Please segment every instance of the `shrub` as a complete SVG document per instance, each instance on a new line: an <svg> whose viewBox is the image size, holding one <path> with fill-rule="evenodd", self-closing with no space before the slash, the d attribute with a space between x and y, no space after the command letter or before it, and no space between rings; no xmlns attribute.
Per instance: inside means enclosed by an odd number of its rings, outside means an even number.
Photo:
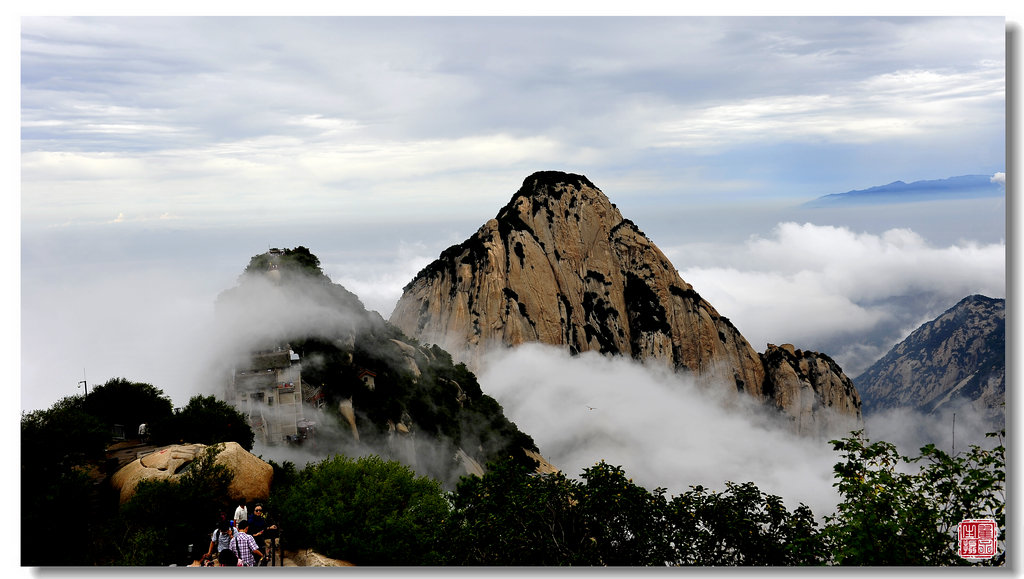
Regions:
<svg viewBox="0 0 1024 579"><path fill-rule="evenodd" d="M329 557L351 561L360 565L427 565L440 563L439 544L442 539L441 529L448 514L448 505L437 480L417 476L407 466L372 455L356 459L338 456L312 464L296 474L292 483L283 489L276 486L271 499L271 507L277 515L283 533L292 544L307 546Z"/></svg>

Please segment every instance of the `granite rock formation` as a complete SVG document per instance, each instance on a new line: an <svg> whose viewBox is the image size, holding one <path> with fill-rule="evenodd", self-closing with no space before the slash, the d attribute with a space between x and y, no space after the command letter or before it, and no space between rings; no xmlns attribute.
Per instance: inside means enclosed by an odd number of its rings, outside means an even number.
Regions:
<svg viewBox="0 0 1024 579"><path fill-rule="evenodd" d="M835 363L806 352L798 370L787 371L784 365L768 365L733 324L684 281L663 253L632 221L625 219L604 193L584 176L550 171L531 174L505 207L465 242L448 248L409 283L390 318L392 324L422 341L437 343L472 369L478 369L491 348L537 342L563 346L571 353L590 351L627 356L691 375L702 385L719 389L731 398L743 393L781 408L800 432L817 430L814 417L830 408L859 420L860 402L855 389Z"/></svg>
<svg viewBox="0 0 1024 579"><path fill-rule="evenodd" d="M766 373L766 397L793 425L795 430L805 434L826 437L856 429L859 425L861 401L852 380L848 378L836 362L825 354L797 349L791 344L776 345L768 344L766 351L761 357ZM820 408L828 408L832 412L821 412Z"/></svg>
<svg viewBox="0 0 1024 579"><path fill-rule="evenodd" d="M128 501L134 494L139 482L143 480L177 480L183 472L207 447L202 444L182 444L163 447L142 456L118 470L111 479L111 483L118 491L121 504ZM236 442L225 442L216 457L214 463L226 466L232 473L232 479L228 489L231 499L266 500L269 496L273 473L271 465L247 451Z"/></svg>

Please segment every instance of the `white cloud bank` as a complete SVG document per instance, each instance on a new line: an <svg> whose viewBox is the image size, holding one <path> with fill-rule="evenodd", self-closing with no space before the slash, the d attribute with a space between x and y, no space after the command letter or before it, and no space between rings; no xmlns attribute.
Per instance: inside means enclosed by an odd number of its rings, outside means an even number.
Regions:
<svg viewBox="0 0 1024 579"><path fill-rule="evenodd" d="M647 488L665 487L672 496L685 492L693 484L724 491L724 481L742 482L753 481L764 491L784 497L790 509L803 501L817 514L831 514L837 498L831 486L833 455L828 442L792 436L753 405L739 404L726 407L687 379L648 368L630 360L587 353L574 357L554 347L530 344L492 356L478 378L484 391L496 398L519 428L532 436L545 457L568 475L574 477L600 460L622 466L628 475Z"/></svg>
<svg viewBox="0 0 1024 579"><path fill-rule="evenodd" d="M933 318L966 296L978 293L991 297L1005 297L1005 243L982 244L966 241L944 247L934 246L910 229L893 229L880 234L858 233L848 228L789 222L779 224L769 237L753 237L741 245L705 244L673 247L665 251L685 279L722 314L730 318L756 349L763 350L766 343L793 343L799 347L823 351L836 359L853 378L921 324Z"/></svg>
<svg viewBox="0 0 1024 579"><path fill-rule="evenodd" d="M686 378L624 358L604 356L591 352L575 356L553 346L529 344L491 354L478 378L484 391L498 399L508 417L533 438L543 456L568 476L575 477L601 460L620 467L646 489L666 488L669 495L680 495L697 484L722 492L726 482L754 482L761 491L781 496L790 510L803 502L820 518L834 513L839 496L833 486L833 466L840 458L827 440L793 435L764 408L751 401L724 403ZM865 427L868 439L890 441L906 456L917 456L920 447L929 442L948 450L950 443L950 416L928 417L906 410L870 419ZM963 450L971 443L986 445L981 418L964 407L957 414L956 448ZM835 433L831 437L842 438L846 433Z"/></svg>

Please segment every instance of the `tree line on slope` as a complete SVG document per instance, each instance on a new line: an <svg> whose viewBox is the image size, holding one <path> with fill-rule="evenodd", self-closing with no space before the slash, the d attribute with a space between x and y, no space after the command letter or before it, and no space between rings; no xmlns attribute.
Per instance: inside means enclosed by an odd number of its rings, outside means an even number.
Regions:
<svg viewBox="0 0 1024 579"><path fill-rule="evenodd" d="M285 548L308 548L361 565L728 565L1001 565L1006 555L970 562L957 555L956 523L966 518L995 518L1001 545L1005 540L1005 450L1000 439L992 450L976 446L952 456L928 445L915 457L903 456L887 441L871 442L859 431L831 443L841 459L833 469L841 503L821 524L805 504L789 511L779 497L760 491L754 483L727 483L721 492L698 486L671 498L662 487L651 491L633 482L621 467L599 462L574 479L559 473L539 475L512 457L490 463L484 477L464 476L454 490L445 491L438 480L418 475L407 466L375 456L356 458L337 456L298 468L292 463L276 464L269 511L275 514ZM188 563L187 544L207 541L216 513L228 510L227 487L231 472L213 462L212 453L200 458L178 482L158 481L140 484L135 497L118 507L116 496L96 485L81 467L101 457L109 436L105 419L89 412L80 396L22 416L22 565L162 565ZM76 549L60 549L41 538L74 507ZM174 416L204 408L223 411L226 424L235 410L198 396ZM148 397L163 397L159 390L140 385Z"/></svg>

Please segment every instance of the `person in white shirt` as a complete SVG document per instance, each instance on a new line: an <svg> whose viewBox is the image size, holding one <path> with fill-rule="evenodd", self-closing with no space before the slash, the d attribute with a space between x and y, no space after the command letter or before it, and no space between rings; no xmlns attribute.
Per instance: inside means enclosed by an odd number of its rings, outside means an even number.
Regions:
<svg viewBox="0 0 1024 579"><path fill-rule="evenodd" d="M233 518L235 525L236 530L240 521L248 521L248 514L246 504L246 500L243 498L241 498L235 511Z"/></svg>

